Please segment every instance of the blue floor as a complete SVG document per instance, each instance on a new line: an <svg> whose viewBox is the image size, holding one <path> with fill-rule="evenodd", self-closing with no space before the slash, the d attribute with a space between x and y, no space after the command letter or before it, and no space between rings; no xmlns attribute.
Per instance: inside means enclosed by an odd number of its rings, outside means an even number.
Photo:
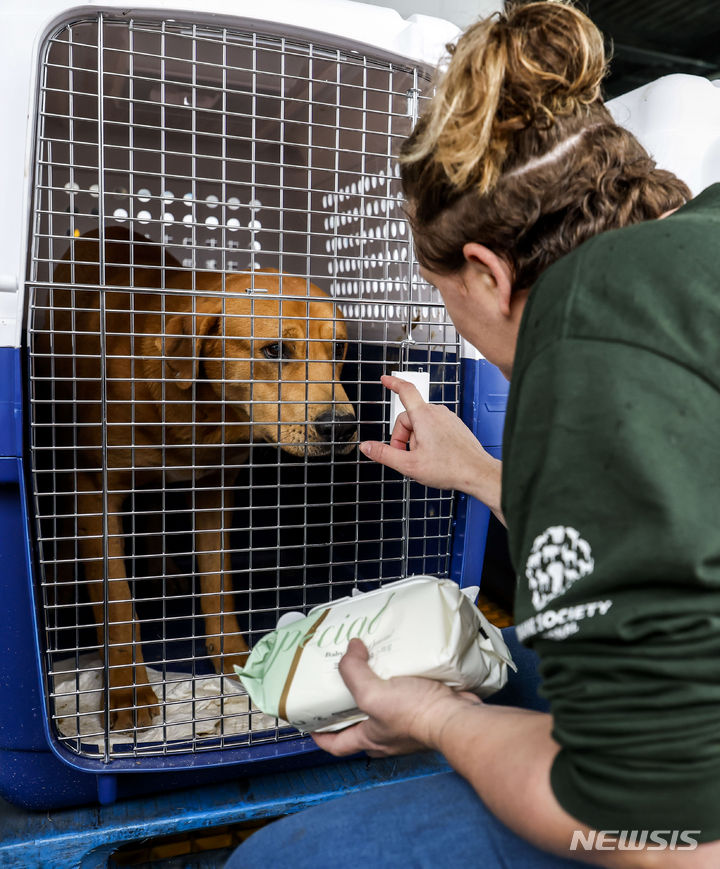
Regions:
<svg viewBox="0 0 720 869"><path fill-rule="evenodd" d="M431 752L406 757L379 759L356 758L302 770L241 779L232 783L192 789L139 799L123 801L110 806L70 809L54 812L27 812L0 800L0 867L10 869L106 869L111 855L121 847L158 838L282 816L350 792L446 771L449 767L442 758ZM161 867L209 867L222 865L225 855L214 858L210 854L193 859L187 858L151 865Z"/></svg>

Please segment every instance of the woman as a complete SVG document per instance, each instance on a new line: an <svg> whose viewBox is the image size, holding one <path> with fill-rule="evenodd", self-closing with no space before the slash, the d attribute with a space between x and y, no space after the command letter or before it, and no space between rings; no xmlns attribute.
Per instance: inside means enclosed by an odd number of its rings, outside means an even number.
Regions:
<svg viewBox="0 0 720 869"><path fill-rule="evenodd" d="M402 149L402 179L423 276L437 287L459 332L511 379L502 470L450 411L425 404L410 383L382 378L406 405L388 444L364 443L364 454L428 485L462 490L483 500L507 522L512 557L518 576L515 621L518 637L536 652L549 713L484 703L425 679L377 679L361 642L353 639L339 669L368 720L338 733L314 735L319 746L338 756L364 750L374 756L431 748L441 751L458 773L342 800L282 822L248 841L238 865L253 867L258 855L277 863L267 839L283 834L294 866L329 865L328 837L342 840L333 856L347 865L429 865L444 854L449 865L560 867L580 861L609 866L716 867L720 865L720 540L720 340L720 252L720 187L711 187L691 202L687 187L668 172L660 171L632 135L614 124L599 95L605 64L600 33L583 13L561 2L533 2L472 26L459 40L428 111ZM373 802L397 806L377 828L373 824Z"/></svg>

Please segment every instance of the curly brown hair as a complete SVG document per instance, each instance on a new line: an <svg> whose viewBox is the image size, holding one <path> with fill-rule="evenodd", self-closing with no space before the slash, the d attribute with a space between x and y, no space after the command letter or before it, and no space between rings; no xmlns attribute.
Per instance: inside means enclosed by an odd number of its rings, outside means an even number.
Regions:
<svg viewBox="0 0 720 869"><path fill-rule="evenodd" d="M601 83L607 70L602 34L583 12L563 0L543 0L513 5L471 26L449 50L450 60L427 110L400 151L401 177L420 263L436 273L456 272L464 265L463 248L467 242L482 242L512 265L515 287L528 288L545 268L589 237L606 230L657 217L691 198L690 189L670 172L660 170L636 138L614 122L601 97Z"/></svg>

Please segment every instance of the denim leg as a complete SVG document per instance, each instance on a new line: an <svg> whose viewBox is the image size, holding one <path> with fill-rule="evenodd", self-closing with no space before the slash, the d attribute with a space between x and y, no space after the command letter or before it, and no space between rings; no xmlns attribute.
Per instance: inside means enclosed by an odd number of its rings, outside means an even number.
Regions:
<svg viewBox="0 0 720 869"><path fill-rule="evenodd" d="M488 811L469 784L457 773L447 773L400 783L385 785L339 798L276 821L255 833L237 849L227 864L227 869L323 869L372 867L378 869L409 869L413 867L462 866L466 869L567 869L587 865L543 853L512 832ZM507 685L485 702L547 711L548 703L538 696L539 679L536 654L520 644L513 628L506 628L502 633L518 669L517 674L510 670Z"/></svg>
<svg viewBox="0 0 720 869"><path fill-rule="evenodd" d="M490 813L467 782L456 773L444 773L351 794L284 818L258 830L236 850L226 865L226 869L365 869L436 869L440 866L486 869L577 869L585 864L547 854L517 836Z"/></svg>

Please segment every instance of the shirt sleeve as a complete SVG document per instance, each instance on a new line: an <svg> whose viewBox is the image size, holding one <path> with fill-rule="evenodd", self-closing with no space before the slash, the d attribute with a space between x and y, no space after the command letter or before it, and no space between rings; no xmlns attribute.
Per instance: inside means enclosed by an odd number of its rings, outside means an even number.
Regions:
<svg viewBox="0 0 720 869"><path fill-rule="evenodd" d="M720 396L715 385L664 355L624 343L561 338L538 353L513 382L504 449L503 506L508 523L511 553L518 577L515 620L519 638L539 653L543 692L550 702L554 721L553 737L562 746L552 769L551 784L558 801L573 816L599 830L695 830L699 842L720 838L720 587Z"/></svg>

